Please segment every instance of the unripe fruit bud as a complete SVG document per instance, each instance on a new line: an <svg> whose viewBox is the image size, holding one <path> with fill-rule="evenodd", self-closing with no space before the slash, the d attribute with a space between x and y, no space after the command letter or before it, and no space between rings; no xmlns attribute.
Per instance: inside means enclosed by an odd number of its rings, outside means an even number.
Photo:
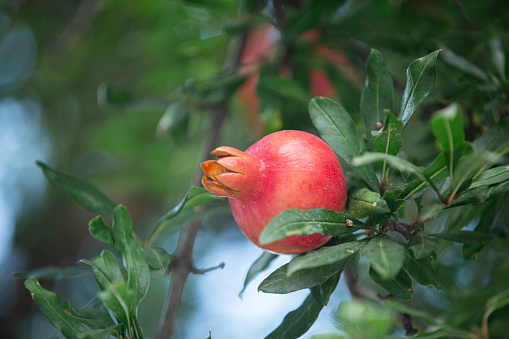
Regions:
<svg viewBox="0 0 509 339"><path fill-rule="evenodd" d="M268 251L285 254L298 254L320 247L332 237L318 234L305 236L295 235L263 246L259 245L259 236L269 221L286 209L300 209L325 208L340 212L344 210L347 197L345 181L341 166L335 153L322 139L306 132L287 130L273 133L261 139L243 152L234 148L225 146L218 147L212 153L219 159L206 161L201 164L204 174L202 181L205 188L219 196L229 197L230 206L234 217L241 230L254 244Z"/></svg>

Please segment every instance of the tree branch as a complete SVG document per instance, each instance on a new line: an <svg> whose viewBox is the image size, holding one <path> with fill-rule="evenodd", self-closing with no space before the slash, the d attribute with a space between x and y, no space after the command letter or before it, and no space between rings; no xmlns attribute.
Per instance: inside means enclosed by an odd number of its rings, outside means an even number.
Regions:
<svg viewBox="0 0 509 339"><path fill-rule="evenodd" d="M196 237L201 224L200 219L195 219L183 227L180 233L178 243L168 270L171 272L171 280L167 302L165 315L159 331L159 338L164 339L172 338L174 332L177 318L181 303L183 292L188 275L197 271L193 263L192 255ZM227 114L227 109L225 105L221 105L214 108L213 120L210 132L207 136L202 152L201 159L206 160L211 152L217 144L221 127ZM201 175L196 174L193 181L195 185L200 185L201 181Z"/></svg>
<svg viewBox="0 0 509 339"><path fill-rule="evenodd" d="M172 337L175 330L178 315L182 299L183 292L187 278L190 273L195 273L202 274L206 271L197 270L194 265L192 256L195 240L202 221L195 219L183 227L180 233L178 243L168 270L171 274L171 279L165 314L160 326L158 339L168 339ZM208 159L212 150L217 146L221 128L225 119L228 114L228 108L226 103L211 107L213 114L212 123L206 136L200 157L200 161L204 161ZM237 67L240 61L240 56L244 47L247 35L249 30L249 25L241 34L239 43L230 51L234 54L227 56L224 68ZM194 186L201 185L201 171L197 171L193 179Z"/></svg>

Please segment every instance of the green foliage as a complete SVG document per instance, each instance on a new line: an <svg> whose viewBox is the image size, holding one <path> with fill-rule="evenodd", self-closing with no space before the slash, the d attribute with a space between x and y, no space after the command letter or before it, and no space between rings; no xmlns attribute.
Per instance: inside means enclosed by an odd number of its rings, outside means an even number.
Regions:
<svg viewBox="0 0 509 339"><path fill-rule="evenodd" d="M39 162L51 183L65 191L85 208L112 216L113 223L110 228L99 215L89 222L89 233L98 240L111 245L117 255L121 258L122 267L116 257L110 250L103 250L101 254L89 260L83 258L81 262L90 266L100 290L97 295L102 303L89 308L75 309L67 302L62 306L58 297L52 292L45 290L37 281L36 277L53 280L82 274L90 271L80 266L70 267L50 267L15 275L19 278L26 278L25 285L41 311L56 328L67 338L108 338L112 336L119 338L144 338L143 330L138 321L138 308L149 289L151 277L150 270L158 271L167 269L173 257L160 247L151 247L148 242L143 246L133 228L130 216L124 205L118 205L108 212L111 207L111 200L97 188L79 179L54 170ZM180 213L190 209L195 209L217 198L202 188L192 187L180 203L158 221L150 240L154 242L161 233L160 229L166 227L172 219L178 217ZM194 218L196 214L187 214L180 222ZM115 317L115 323L106 311L107 310Z"/></svg>
<svg viewBox="0 0 509 339"><path fill-rule="evenodd" d="M161 318L161 314L139 314L155 276L169 275L176 252L168 250L167 236L182 232L191 220L216 216L209 211L226 201L199 187L192 186L176 206L156 221L150 230L135 227L126 206L136 215L144 208L159 209L180 197L195 169L199 150L218 145L201 145L211 130L218 131L222 126L210 117L222 113L225 120L221 143L235 142L245 146L264 132L291 128L317 132L339 156L349 186L346 212L318 209L284 211L269 223L259 238L263 245L295 235L321 234L334 237L327 245L296 257L267 275L257 288L264 293L286 294L305 289L311 290L301 306L289 313L267 338L298 338L311 328L343 277L353 295L351 302L341 302L334 317L341 334L323 335L328 338L387 338L405 334L428 338L493 338L505 335L509 301L507 286L508 251L509 131L509 83L507 18L504 1L434 3L432 11L424 1L348 1L332 2L308 1L158 1L127 4L115 1L103 2L91 12L100 13L91 27L60 52L36 7L31 14L34 27L44 27L37 39L41 46L37 80L15 94L35 91L43 102L53 96L69 97L70 104L48 105L52 114L71 115L68 111L84 109L87 128L67 130L73 117L57 126L58 134L80 134L72 141L86 148L106 151L108 159L82 160L98 172L76 166L82 173L94 173L90 179L116 196L113 200L91 183L37 162L49 182L96 215L88 224L89 234L107 248L91 259L81 259L80 265L42 268L15 275L24 282L42 313L66 338L144 338L143 318ZM11 25L6 21L0 44L0 65L9 74L35 68L35 40L27 25ZM38 281L94 275L98 296L84 308L75 308L41 286ZM251 61L254 72L242 73L240 62L248 33L262 23L272 23L280 35L273 52ZM311 97L310 73L317 69L325 71L332 87L331 98ZM265 251L249 268L241 292L279 256ZM243 109L238 89L256 79L247 109ZM18 84L0 84L2 95ZM26 50L14 43L17 38L27 40ZM97 102L89 99L92 92L97 93ZM57 74L53 62L65 71ZM73 108L78 96L82 106ZM202 273L189 263L191 272ZM250 124L260 122L261 130Z"/></svg>

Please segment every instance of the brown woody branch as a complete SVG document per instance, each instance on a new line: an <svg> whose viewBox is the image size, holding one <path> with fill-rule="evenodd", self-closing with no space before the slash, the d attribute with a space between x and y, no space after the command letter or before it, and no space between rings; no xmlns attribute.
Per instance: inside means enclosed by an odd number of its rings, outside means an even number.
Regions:
<svg viewBox="0 0 509 339"><path fill-rule="evenodd" d="M178 243L171 262L167 272L171 272L171 278L165 314L160 326L158 339L168 339L172 337L175 330L178 315L187 278L191 273L202 274L209 270L199 270L194 266L193 259L193 250L197 234L201 224L200 219L195 219L183 227L180 233ZM228 108L226 103L211 106L212 116L212 124L206 137L200 160L204 161L208 159L212 150L217 146L221 128L225 119L228 114ZM243 49L249 29L248 26L241 35L239 42L233 51L234 55L229 57L224 67L237 67L240 60L240 55ZM193 179L194 185L201 185L201 171L198 171ZM223 263L217 267L225 266Z"/></svg>

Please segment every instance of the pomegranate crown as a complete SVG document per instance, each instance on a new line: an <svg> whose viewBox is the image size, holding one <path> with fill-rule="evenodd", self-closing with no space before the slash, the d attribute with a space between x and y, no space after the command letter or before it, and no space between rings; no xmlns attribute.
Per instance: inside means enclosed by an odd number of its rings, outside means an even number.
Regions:
<svg viewBox="0 0 509 339"><path fill-rule="evenodd" d="M202 178L202 183L205 188L211 192L219 196L235 198L242 198L248 195L255 189L256 179L259 173L259 160L248 154L232 147L225 146L221 146L212 151L211 154L215 154L218 159L205 161L200 164L204 174Z"/></svg>

